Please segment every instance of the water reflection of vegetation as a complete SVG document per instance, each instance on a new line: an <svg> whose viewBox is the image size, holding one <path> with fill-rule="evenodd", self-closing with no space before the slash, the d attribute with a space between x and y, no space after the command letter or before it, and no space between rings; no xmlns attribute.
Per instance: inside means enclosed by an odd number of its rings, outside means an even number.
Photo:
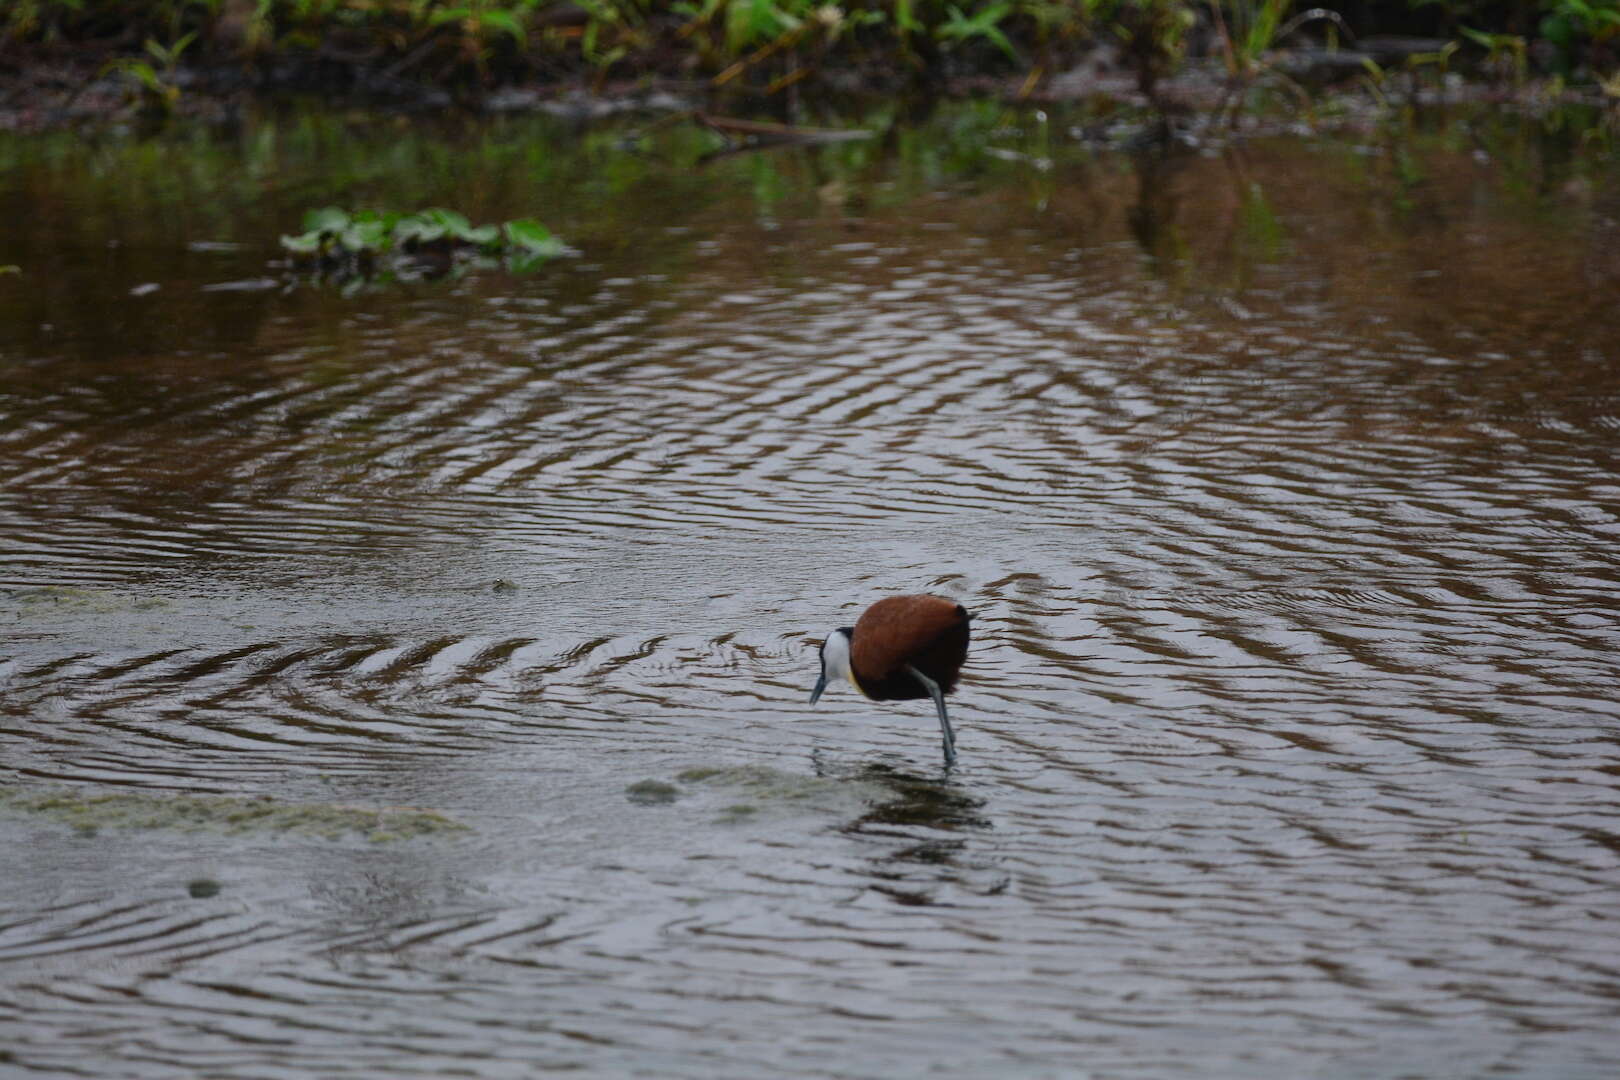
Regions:
<svg viewBox="0 0 1620 1080"><path fill-rule="evenodd" d="M452 202L475 220L504 220L537 196L550 208L545 216L575 238L623 232L624 220L602 219L603 212L640 212L649 196L665 209L689 211L712 205L717 188L746 184L763 210L797 197L805 207L817 204L816 188L837 179L866 207L894 205L941 187L1021 183L1059 163L1093 159L1110 145L1094 141L1093 131L1127 136L1139 121L1131 114L1082 107L1049 113L979 101L940 109L918 124L904 121L894 105L869 110L849 122L882 133L878 139L740 157L701 171L695 165L718 144L714 136L692 125L623 120L582 131L543 117L504 118L473 126L387 121L378 126L370 116L313 111L266 113L228 132L193 126L153 139L62 133L24 137L0 135L0 167L14 196L32 192L48 210L47 192L70 182L88 213L63 217L52 226L90 237L105 233L113 215L122 227L150 226L154 240L166 226L152 211L184 206L189 225L204 228L215 240L262 240L277 224L250 210L271 195L282 205L432 205ZM1538 115L1404 113L1379 126L1377 138L1414 148L1458 149L1472 140L1505 162L1555 153L1568 170L1594 172L1611 168L1615 147L1591 108L1550 109Z"/></svg>
<svg viewBox="0 0 1620 1080"><path fill-rule="evenodd" d="M1250 267L1291 257L1290 216L1278 199L1296 200L1303 184L1359 191L1387 213L1391 238L1434 199L1432 179L1464 166L1494 194L1473 210L1514 216L1606 188L1618 155L1611 140L1593 137L1593 110L1549 110L1539 115L1433 110L1345 116L1345 132L1313 143L1248 136L1211 157L1151 143L1132 149L1142 116L1099 106L1040 111L970 101L915 118L893 104L850 118L877 138L705 160L720 140L697 125L626 116L580 131L560 120L526 114L464 125L328 112L267 111L226 130L184 125L152 138L99 134L0 135L0 209L11 223L6 261L23 272L0 277L0 320L29 334L42 325L73 326L110 354L240 340L274 306L266 296L230 291L198 301L196 286L267 276L281 230L311 206L454 206L479 222L540 215L585 256L551 287L589 290L593 265L678 282L706 265L700 241L760 225L836 223L868 229L880 221L909 230L951 219L975 234L1026 228L1070 244L1094 241L1127 220L1154 273L1166 280L1241 288ZM1203 222L1210 178L1225 175L1233 230L1211 231ZM91 326L76 314L90 295L105 299L110 318ZM1302 147L1283 172L1263 164L1283 146Z"/></svg>

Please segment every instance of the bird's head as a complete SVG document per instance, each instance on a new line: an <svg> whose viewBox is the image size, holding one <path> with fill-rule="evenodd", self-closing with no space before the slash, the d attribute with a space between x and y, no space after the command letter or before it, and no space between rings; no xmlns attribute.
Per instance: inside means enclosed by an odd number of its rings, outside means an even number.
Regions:
<svg viewBox="0 0 1620 1080"><path fill-rule="evenodd" d="M823 643L820 650L821 668L820 676L812 692L810 703L815 704L826 688L830 680L847 679L855 686L850 662L850 649L853 632L852 627L841 627L831 632Z"/></svg>

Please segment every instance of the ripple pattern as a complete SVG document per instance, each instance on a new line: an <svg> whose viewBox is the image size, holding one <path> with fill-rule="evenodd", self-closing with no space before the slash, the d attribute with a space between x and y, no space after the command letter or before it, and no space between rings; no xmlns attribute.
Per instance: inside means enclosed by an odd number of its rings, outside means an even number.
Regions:
<svg viewBox="0 0 1620 1080"><path fill-rule="evenodd" d="M436 808L473 826L465 838L378 845L285 836L73 830L0 808L11 865L0 888L0 1067L20 1075L150 1077L526 1076L555 1069L652 1076L1611 1077L1620 1073L1620 765L1618 358L1589 327L1499 325L1477 308L1455 327L1412 326L1386 295L1343 297L1329 268L1263 269L1238 300L1188 294L1144 273L1135 244L1041 234L987 245L962 207L920 225L731 224L691 251L687 273L646 279L612 260L551 278L477 282L392 300L276 295L241 356L0 358L0 761L8 783ZM957 715L963 765L942 777L930 715L833 693L809 710L817 642L880 592L928 589L963 599L979 616ZM666 805L626 797L647 779L673 791Z"/></svg>

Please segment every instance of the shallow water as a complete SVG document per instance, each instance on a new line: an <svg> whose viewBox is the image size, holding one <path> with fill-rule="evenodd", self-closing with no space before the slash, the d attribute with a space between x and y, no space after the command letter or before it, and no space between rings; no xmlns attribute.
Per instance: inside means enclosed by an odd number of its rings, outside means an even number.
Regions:
<svg viewBox="0 0 1620 1080"><path fill-rule="evenodd" d="M0 1074L108 1077L529 1076L541 1068L666 1077L1606 1077L1620 1071L1620 628L1620 168L1530 120L1463 118L1391 135L1269 136L1167 159L1109 149L1080 124L972 106L857 144L702 160L706 135L635 118L581 132L541 118L422 122L331 114L263 115L227 132L0 138L1 262L0 392L0 829ZM540 216L578 252L533 274L343 289L287 279L274 239L324 203ZM946 774L928 704L875 705L835 687L811 710L817 643L879 594L928 589L976 611L971 665L952 706L962 760ZM415 807L467 828L413 838L37 811L39 793L270 800L296 809Z"/></svg>

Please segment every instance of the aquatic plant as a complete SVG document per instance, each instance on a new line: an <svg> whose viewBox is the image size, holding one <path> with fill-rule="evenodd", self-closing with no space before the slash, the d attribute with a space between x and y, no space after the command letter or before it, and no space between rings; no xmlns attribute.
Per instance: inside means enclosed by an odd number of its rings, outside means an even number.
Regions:
<svg viewBox="0 0 1620 1080"><path fill-rule="evenodd" d="M1588 46L1587 53L1595 59L1600 52L1606 54L1606 63L1594 63L1594 68L1607 67L1608 71L1594 70L1594 74L1606 90L1610 81L1620 79L1620 57L1616 57L1616 48L1620 43L1620 0L1548 0L1541 5L1548 13L1537 26L1540 36L1555 47L1559 69L1567 72L1572 68L1583 44Z"/></svg>
<svg viewBox="0 0 1620 1080"><path fill-rule="evenodd" d="M1293 6L1293 0L1229 0L1228 4L1210 3L1209 8L1221 47L1223 60L1229 74L1240 79L1251 79L1266 66L1265 59L1276 47L1278 43L1303 26L1316 21L1330 22L1348 38L1354 38L1341 15L1329 9L1313 8L1288 19L1284 18Z"/></svg>
<svg viewBox="0 0 1620 1080"><path fill-rule="evenodd" d="M948 18L937 27L934 35L946 44L981 39L990 42L1016 63L1022 62L1022 58L1000 25L1013 9L1010 3L997 3L981 7L970 15L965 13L955 4L947 5Z"/></svg>
<svg viewBox="0 0 1620 1080"><path fill-rule="evenodd" d="M183 35L166 47L152 38L147 38L144 44L145 53L160 66L156 67L145 59L130 57L117 58L104 65L102 72L124 74L134 89L131 102L140 111L156 116L166 116L174 111L180 97L180 90L175 81L175 71L181 57L197 35L195 31Z"/></svg>
<svg viewBox="0 0 1620 1080"><path fill-rule="evenodd" d="M273 65L279 79L327 81L348 77L353 84L476 99L491 84L589 75L600 86L610 69L620 76L659 74L706 78L713 87L781 95L835 67L873 86L943 88L948 77L1025 69L1021 95L1098 47L1116 46L1147 98L1159 102L1161 82L1178 74L1192 56L1218 58L1238 90L1275 71L1277 44L1305 22L1326 20L1348 36L1346 21L1325 8L1294 14L1293 0L572 0L8 0L0 5L0 49L14 68L19 59L80 55L127 78L143 111L162 115L180 102L173 68L181 53L229 80L241 63ZM1357 32L1410 33L1413 21L1439 23L1439 33L1485 49L1487 66L1524 80L1533 67L1620 94L1620 0L1541 0L1505 6L1484 0L1379 0L1353 9Z"/></svg>
<svg viewBox="0 0 1620 1080"><path fill-rule="evenodd" d="M1160 104L1158 83L1179 66L1186 51L1188 35L1196 23L1196 14L1183 0L1122 0L1115 10L1112 30L1120 43L1123 55L1134 73L1140 92L1156 106Z"/></svg>
<svg viewBox="0 0 1620 1080"><path fill-rule="evenodd" d="M1226 92L1214 113L1218 116L1263 76L1272 76L1294 94L1305 110L1311 109L1311 97L1300 84L1274 67L1272 59L1280 42L1305 25L1315 22L1331 23L1330 33L1342 32L1350 40L1354 37L1344 19L1336 11L1315 7L1285 20L1294 0L1232 0L1224 6L1211 0L1209 8L1227 77ZM1229 116L1235 122L1238 113L1234 109Z"/></svg>
<svg viewBox="0 0 1620 1080"><path fill-rule="evenodd" d="M273 799L142 791L106 791L89 787L50 787L12 786L0 789L0 810L28 814L57 821L88 835L107 829L312 836L334 841L354 837L378 844L468 831L470 827L436 810L413 807L367 807L333 803L291 803Z"/></svg>
<svg viewBox="0 0 1620 1080"><path fill-rule="evenodd" d="M1490 33L1464 26L1459 28L1460 33L1470 41L1487 50L1486 65L1488 70L1507 74L1515 85L1522 84L1527 76L1528 67L1527 44L1522 35L1503 33Z"/></svg>
<svg viewBox="0 0 1620 1080"><path fill-rule="evenodd" d="M331 278L371 278L382 271L401 276L435 277L475 260L502 265L514 273L529 273L568 248L541 223L531 218L516 219L500 224L473 225L463 214L437 207L408 215L370 210L352 212L328 206L306 213L301 234L281 236L280 244L300 266L311 267Z"/></svg>

